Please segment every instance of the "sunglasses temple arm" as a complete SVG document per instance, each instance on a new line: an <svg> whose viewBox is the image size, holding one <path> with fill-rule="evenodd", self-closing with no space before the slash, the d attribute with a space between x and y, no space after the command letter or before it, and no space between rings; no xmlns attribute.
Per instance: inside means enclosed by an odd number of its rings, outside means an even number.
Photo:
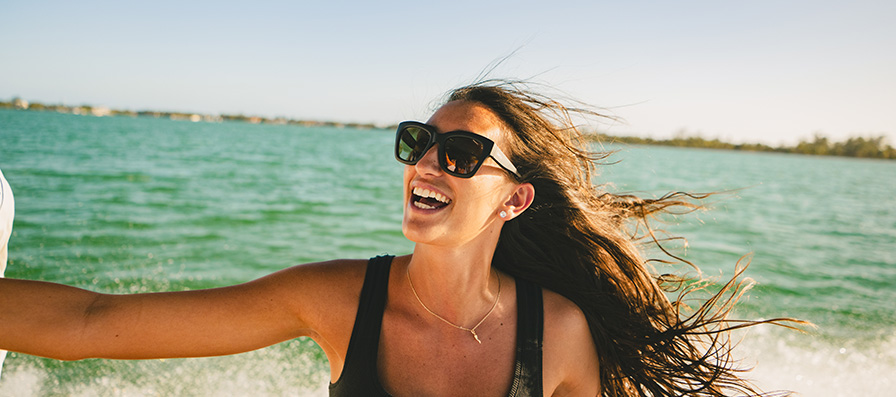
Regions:
<svg viewBox="0 0 896 397"><path fill-rule="evenodd" d="M518 178L521 178L516 168L505 154L497 146L493 146L490 156L493 158L500 167L514 175Z"/></svg>

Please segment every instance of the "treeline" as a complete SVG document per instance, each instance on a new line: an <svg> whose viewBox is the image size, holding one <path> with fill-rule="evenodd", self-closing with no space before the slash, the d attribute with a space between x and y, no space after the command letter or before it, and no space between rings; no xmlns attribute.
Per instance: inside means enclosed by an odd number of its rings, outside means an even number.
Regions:
<svg viewBox="0 0 896 397"><path fill-rule="evenodd" d="M823 135L816 134L811 141L802 140L795 146L772 147L767 145L755 143L747 144L734 144L721 141L717 139L707 139L699 137L689 137L679 136L671 139L663 140L648 138L621 136L614 136L603 134L597 134L595 138L606 143L621 143L641 145L652 145L684 147L772 152L814 155L824 155L884 159L896 159L896 149L886 143L886 136L868 137L852 137L840 142L833 142Z"/></svg>
<svg viewBox="0 0 896 397"><path fill-rule="evenodd" d="M100 117L107 116L148 117L197 122L243 122L257 124L267 124L333 127L342 128L371 129L378 128L374 125L369 123L349 123L330 121L304 120L291 119L283 117L269 118L258 116L249 116L241 114L223 114L217 115L192 113L145 110L139 111L111 109L103 106L94 106L86 105L72 106L57 104L47 104L26 101L20 98L13 98L11 102L0 101L0 109L4 108L21 110L40 111L46 111L82 115L88 115Z"/></svg>

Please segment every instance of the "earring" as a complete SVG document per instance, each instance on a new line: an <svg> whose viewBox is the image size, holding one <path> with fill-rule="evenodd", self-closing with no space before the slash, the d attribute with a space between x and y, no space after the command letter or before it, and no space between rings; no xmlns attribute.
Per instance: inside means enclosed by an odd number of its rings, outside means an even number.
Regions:
<svg viewBox="0 0 896 397"><path fill-rule="evenodd" d="M500 217L502 218L506 218L507 214L505 210L504 212L503 209L499 214Z"/></svg>

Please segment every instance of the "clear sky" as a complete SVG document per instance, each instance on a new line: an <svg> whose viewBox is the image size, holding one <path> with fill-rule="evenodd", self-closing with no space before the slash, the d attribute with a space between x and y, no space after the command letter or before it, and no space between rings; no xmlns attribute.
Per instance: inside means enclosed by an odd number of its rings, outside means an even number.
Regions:
<svg viewBox="0 0 896 397"><path fill-rule="evenodd" d="M434 103L446 90L473 81L490 63L519 50L496 69L493 77L530 78L551 85L577 99L611 110L627 123L603 126L612 134L670 137L679 131L736 142L791 144L820 132L838 141L854 135L887 135L891 145L896 145L896 0L806 1L506 1L335 1L22 1L0 0L0 99L20 98L47 103L102 105L118 109L226 113L323 120L391 124L407 119L426 119Z"/></svg>

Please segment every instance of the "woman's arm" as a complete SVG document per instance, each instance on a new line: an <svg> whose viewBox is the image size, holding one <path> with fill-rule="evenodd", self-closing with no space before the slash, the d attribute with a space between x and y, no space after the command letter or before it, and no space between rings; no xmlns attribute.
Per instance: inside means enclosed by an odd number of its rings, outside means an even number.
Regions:
<svg viewBox="0 0 896 397"><path fill-rule="evenodd" d="M22 280L0 280L0 347L14 351L66 360L89 358L141 359L224 355L248 351L300 336L311 335L319 336L319 329L330 330L327 321L342 324L354 320L337 318L353 312L341 306L356 304L362 279L357 279L359 261L335 261L293 267L244 284L205 290L124 295L101 294L57 284Z"/></svg>

